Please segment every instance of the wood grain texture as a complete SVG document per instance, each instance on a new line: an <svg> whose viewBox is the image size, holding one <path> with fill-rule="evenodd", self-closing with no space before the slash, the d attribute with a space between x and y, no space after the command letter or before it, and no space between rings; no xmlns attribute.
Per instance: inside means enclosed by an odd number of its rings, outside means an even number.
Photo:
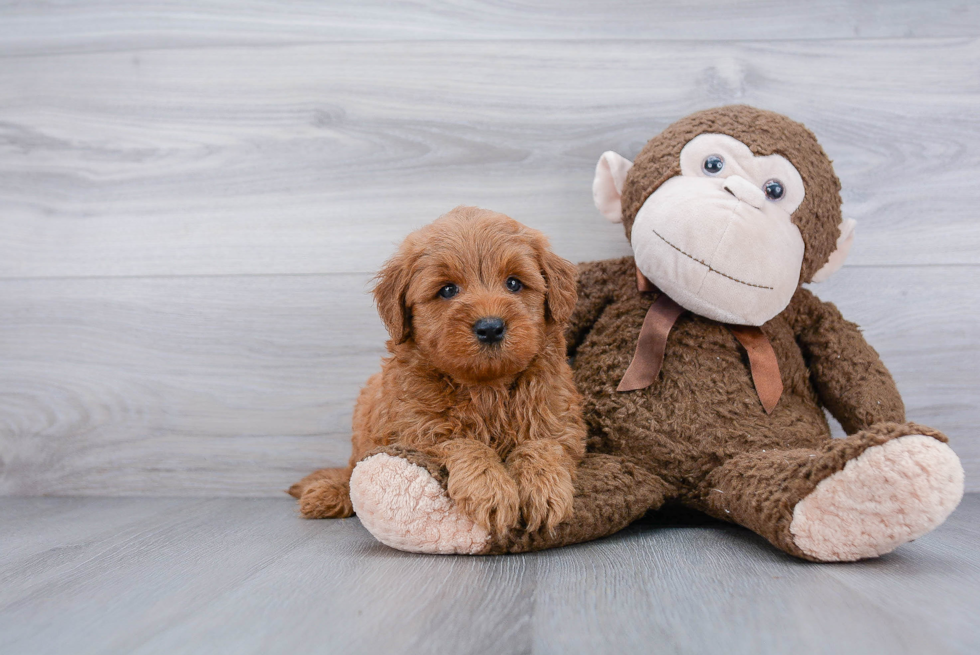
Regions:
<svg viewBox="0 0 980 655"><path fill-rule="evenodd" d="M151 3L131 3L109 0L80 3L34 4L8 0L0 4L0 55L202 46L253 45L260 46L358 40L514 40L595 39L622 40L742 40L967 36L980 35L980 13L973 3L963 0L898 0L885 4L854 0L820 0L803 4L760 0L661 0L657 2L619 0L597 3L590 0L558 0L509 2L477 0L432 0L394 3L381 0L336 0L331 2L248 0L232 3L163 0Z"/></svg>
<svg viewBox="0 0 980 655"><path fill-rule="evenodd" d="M276 495L314 467L345 464L350 450L350 420L356 394L369 375L378 369L386 336L369 295L366 275L30 280L0 281L0 352L6 353L0 376L0 493L74 495ZM859 323L895 376L906 401L909 417L947 432L967 468L969 489L979 489L980 445L976 437L980 411L975 400L980 378L975 362L980 324L980 286L959 267L867 268L847 268L814 291L839 305L845 316Z"/></svg>
<svg viewBox="0 0 980 655"><path fill-rule="evenodd" d="M770 108L802 120L818 134L843 180L846 214L859 220L860 237L850 263L857 265L980 264L980 238L975 219L980 200L980 125L972 118L980 108L980 39L948 39L731 42L484 41L346 42L262 48L241 46L158 49L6 58L0 66L0 200L5 228L0 233L0 277L336 273L374 271L401 236L460 203L481 205L507 213L550 234L559 253L573 260L604 258L626 251L620 229L603 223L591 203L591 178L600 153L611 148L632 158L645 141L671 122L697 109L738 101Z"/></svg>
<svg viewBox="0 0 980 655"><path fill-rule="evenodd" d="M358 389L379 365L386 337L366 289L367 279L357 276L273 276L255 277L98 279L8 282L0 296L0 352L9 353L0 372L0 457L3 461L3 490L9 493L79 494L277 494L319 463L343 462L349 457L350 418Z"/></svg>
<svg viewBox="0 0 980 655"><path fill-rule="evenodd" d="M968 654L980 649L980 631L974 617L980 602L980 497L971 494L940 529L877 560L835 566L795 561L746 530L720 523L700 525L641 522L606 540L528 555L488 557L417 556L388 549L377 542L353 519L330 521L299 520L288 499L0 499L0 650L9 655L61 653L351 653L759 653Z"/></svg>
<svg viewBox="0 0 980 655"><path fill-rule="evenodd" d="M307 2L185 0L30 3L0 0L0 494L273 495L309 469L346 460L353 398L381 357L384 334L365 291L369 277L406 233L460 203L492 207L549 233L557 252L576 262L628 254L621 228L602 221L591 202L594 161L608 148L633 157L649 137L690 111L736 101L770 108L804 121L818 134L842 179L846 214L860 222L848 268L817 292L837 302L848 317L862 324L900 382L911 417L948 431L967 468L969 487L980 491L979 376L971 362L980 354L978 296L980 184L980 10L970 2L752 1L489 2L458 0Z"/></svg>

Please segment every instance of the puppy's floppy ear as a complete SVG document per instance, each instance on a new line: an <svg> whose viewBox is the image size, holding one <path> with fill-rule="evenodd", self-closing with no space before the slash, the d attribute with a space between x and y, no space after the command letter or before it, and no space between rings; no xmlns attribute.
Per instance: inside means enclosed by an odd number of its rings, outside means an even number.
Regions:
<svg viewBox="0 0 980 655"><path fill-rule="evenodd" d="M541 237L538 250L542 274L545 278L547 287L545 305L546 319L558 324L567 322L571 316L577 300L576 284L577 280L577 266L550 251L546 238Z"/></svg>
<svg viewBox="0 0 980 655"><path fill-rule="evenodd" d="M399 251L386 262L375 278L373 293L379 314L391 338L398 344L407 340L411 333L411 317L406 298L409 283L411 279L412 268L417 258L406 243Z"/></svg>

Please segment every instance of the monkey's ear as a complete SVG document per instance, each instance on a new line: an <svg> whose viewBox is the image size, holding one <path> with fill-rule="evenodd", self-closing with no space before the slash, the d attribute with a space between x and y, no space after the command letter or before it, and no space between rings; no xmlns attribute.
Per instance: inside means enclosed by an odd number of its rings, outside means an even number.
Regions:
<svg viewBox="0 0 980 655"><path fill-rule="evenodd" d="M543 249L540 254L541 260L541 268L547 284L546 299L546 315L547 319L560 324L568 321L574 309L577 299L576 285L577 281L577 269L575 265L547 249Z"/></svg>
<svg viewBox="0 0 980 655"><path fill-rule="evenodd" d="M622 211L621 196L627 174L633 163L613 151L606 151L600 158L597 164L593 185L593 196L595 205L605 218L614 223L622 223Z"/></svg>
<svg viewBox="0 0 980 655"><path fill-rule="evenodd" d="M817 271L812 277L811 281L815 283L823 282L842 267L845 260L853 244L856 225L856 221L852 219L845 219L840 226L840 235L837 241L836 249L830 256L826 264Z"/></svg>
<svg viewBox="0 0 980 655"><path fill-rule="evenodd" d="M377 275L373 293L379 314L391 338L398 344L407 340L411 332L411 315L405 299L411 277L411 267L414 259L408 252L400 251L387 261Z"/></svg>

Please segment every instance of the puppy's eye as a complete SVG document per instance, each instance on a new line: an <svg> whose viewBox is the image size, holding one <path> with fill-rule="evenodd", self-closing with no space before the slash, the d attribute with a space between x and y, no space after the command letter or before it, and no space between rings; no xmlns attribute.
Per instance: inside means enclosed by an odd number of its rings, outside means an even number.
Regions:
<svg viewBox="0 0 980 655"><path fill-rule="evenodd" d="M523 286L520 280L514 277L509 277L506 281L506 286L509 291L516 293L522 290Z"/></svg>
<svg viewBox="0 0 980 655"><path fill-rule="evenodd" d="M439 290L438 294L441 298L448 299L453 297L457 295L459 291L459 287L454 284L447 284Z"/></svg>

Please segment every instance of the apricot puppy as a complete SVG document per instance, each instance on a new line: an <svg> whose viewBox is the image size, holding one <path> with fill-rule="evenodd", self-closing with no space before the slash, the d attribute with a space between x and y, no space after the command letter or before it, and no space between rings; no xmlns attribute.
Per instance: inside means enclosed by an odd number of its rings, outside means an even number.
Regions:
<svg viewBox="0 0 980 655"><path fill-rule="evenodd" d="M379 273L373 295L390 337L381 372L371 377L359 396L353 418L353 452L348 467L316 471L291 487L290 494L299 499L302 514L308 518L348 517L354 513L349 496L349 478L356 463L378 447L399 443L426 454L448 471L448 494L465 515L500 537L521 523L529 531L552 529L572 512L574 470L584 455L586 435L578 395L566 357L564 329L576 301L576 268L550 251L544 235L502 214L471 207L459 207L410 235Z"/></svg>

